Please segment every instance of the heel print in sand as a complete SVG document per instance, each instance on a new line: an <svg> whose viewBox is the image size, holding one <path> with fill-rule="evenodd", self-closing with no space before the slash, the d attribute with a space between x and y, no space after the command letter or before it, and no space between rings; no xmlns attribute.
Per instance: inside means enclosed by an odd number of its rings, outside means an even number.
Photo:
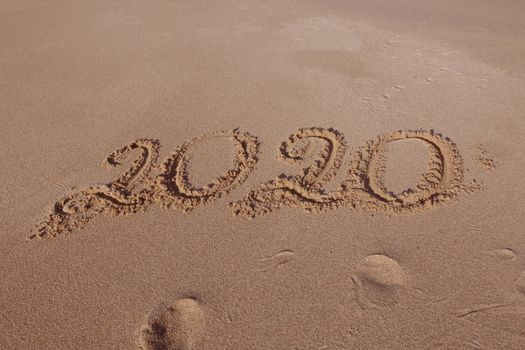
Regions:
<svg viewBox="0 0 525 350"><path fill-rule="evenodd" d="M205 315L201 305L197 300L190 298L178 299L173 305L161 304L148 315L146 322L141 328L139 338L139 345L141 350L190 350L194 349L200 338L205 326Z"/></svg>
<svg viewBox="0 0 525 350"><path fill-rule="evenodd" d="M399 294L404 287L407 277L402 268L397 261L385 255L379 254L375 254L365 257L358 266L357 273L352 278L357 294L357 301L364 307L371 307L392 306L398 302Z"/></svg>

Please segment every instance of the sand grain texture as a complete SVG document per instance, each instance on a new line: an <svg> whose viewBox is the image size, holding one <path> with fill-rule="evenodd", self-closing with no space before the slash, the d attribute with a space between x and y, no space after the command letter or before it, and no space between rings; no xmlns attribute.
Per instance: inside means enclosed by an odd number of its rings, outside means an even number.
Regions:
<svg viewBox="0 0 525 350"><path fill-rule="evenodd" d="M159 349L174 350L231 349L274 350L307 349L525 349L525 198L523 150L525 146L525 3L521 1L385 1L129 1L121 2L7 0L0 3L0 138L2 171L0 185L0 349Z"/></svg>

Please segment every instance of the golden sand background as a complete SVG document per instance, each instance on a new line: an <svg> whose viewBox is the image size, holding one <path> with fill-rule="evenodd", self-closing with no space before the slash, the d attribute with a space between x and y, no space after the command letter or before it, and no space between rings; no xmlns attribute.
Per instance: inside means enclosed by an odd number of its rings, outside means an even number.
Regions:
<svg viewBox="0 0 525 350"><path fill-rule="evenodd" d="M525 142L525 4L520 1L376 1L205 1L195 2L171 1L3 1L0 5L0 70L1 162L3 171L0 186L0 320L2 349L131 349L166 346L198 349L525 349L525 269L523 157ZM243 200L251 191L283 174L295 176L324 149L316 143L305 154L305 161L291 164L278 160L281 144L303 127L318 135L330 128L343 135L347 152L335 162L340 168L321 185L328 192L337 190L347 175L353 158L362 147L379 137L417 130L433 130L451 140L461 156L462 179L455 194L441 203L412 210L354 210L346 204L308 212L301 201L279 207L263 215L236 215L230 204ZM106 211L56 238L26 240L56 208L55 203L70 194L114 182L132 165L131 158L113 169L100 165L113 152L142 139L159 140L159 165L188 140L231 129L257 137L259 153L251 171L232 190L184 212L185 204L156 203L131 215L115 216ZM392 141L377 171L385 171L377 185L398 193L417 184L433 157L420 140ZM204 138L202 144L187 152L187 180L198 189L232 168L235 151L230 137ZM166 326L168 335L159 339L151 324Z"/></svg>

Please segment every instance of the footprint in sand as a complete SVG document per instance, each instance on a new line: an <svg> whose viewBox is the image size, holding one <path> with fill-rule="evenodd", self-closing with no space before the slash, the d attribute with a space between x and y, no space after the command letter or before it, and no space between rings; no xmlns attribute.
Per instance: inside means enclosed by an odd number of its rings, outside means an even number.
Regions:
<svg viewBox="0 0 525 350"><path fill-rule="evenodd" d="M488 254L497 258L501 260L516 260L517 255L516 251L513 250L509 248L503 248L499 249L495 249L489 252L488 253Z"/></svg>
<svg viewBox="0 0 525 350"><path fill-rule="evenodd" d="M377 306L389 306L397 303L399 296L399 291L404 285L407 278L400 264L395 260L385 255L375 254L364 258L359 265L356 276L354 276L353 280L357 287L360 294L361 302L364 298L366 304L371 303Z"/></svg>
<svg viewBox="0 0 525 350"><path fill-rule="evenodd" d="M139 342L141 350L190 350L195 348L203 331L205 320L205 316L202 307L198 301L192 298L183 298L170 305L161 304L148 315L146 322L141 328Z"/></svg>
<svg viewBox="0 0 525 350"><path fill-rule="evenodd" d="M405 278L403 270L397 261L384 255L378 254L374 254L366 257L362 262L359 268L358 275L362 280L384 287L401 286L404 282Z"/></svg>

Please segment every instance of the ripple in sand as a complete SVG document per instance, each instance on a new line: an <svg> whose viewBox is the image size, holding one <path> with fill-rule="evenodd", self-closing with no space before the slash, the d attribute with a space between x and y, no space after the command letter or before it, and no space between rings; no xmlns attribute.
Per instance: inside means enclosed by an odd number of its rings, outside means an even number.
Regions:
<svg viewBox="0 0 525 350"><path fill-rule="evenodd" d="M193 350L201 335L205 321L205 315L199 302L191 298L184 298L177 301L171 305L162 304L150 313L140 332L140 347L144 350Z"/></svg>

